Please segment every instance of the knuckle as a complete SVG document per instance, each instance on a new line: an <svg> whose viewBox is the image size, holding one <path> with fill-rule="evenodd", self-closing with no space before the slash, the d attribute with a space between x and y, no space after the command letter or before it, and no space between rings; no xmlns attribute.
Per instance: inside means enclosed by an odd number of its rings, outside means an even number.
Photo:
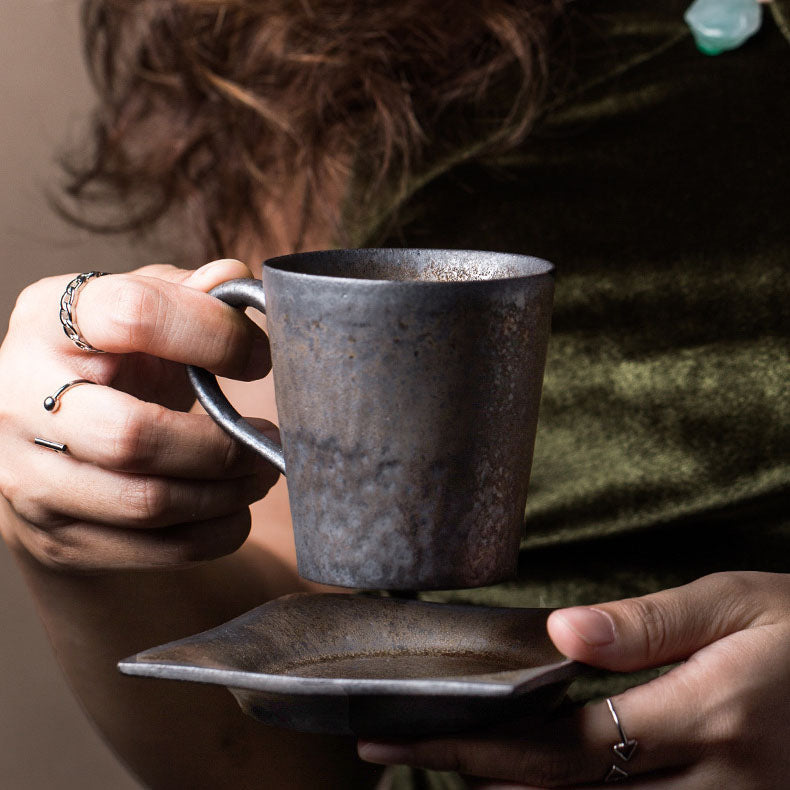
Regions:
<svg viewBox="0 0 790 790"><path fill-rule="evenodd" d="M20 495L22 488L21 481L21 477L13 465L6 463L4 458L4 462L0 467L0 494L14 506Z"/></svg>
<svg viewBox="0 0 790 790"><path fill-rule="evenodd" d="M122 492L122 501L129 516L133 522L143 525L147 525L161 519L167 514L170 504L170 494L168 485L164 480L140 475L140 477L131 477L126 483Z"/></svg>
<svg viewBox="0 0 790 790"><path fill-rule="evenodd" d="M32 552L38 561L47 568L54 570L77 570L83 568L82 553L80 548L75 541L71 539L69 531L64 529L59 529L51 531L41 529L32 532Z"/></svg>
<svg viewBox="0 0 790 790"><path fill-rule="evenodd" d="M220 467L223 472L227 473L232 471L237 468L245 455L241 445L226 433L224 431L220 431L218 438L219 445L218 450L218 455L220 459Z"/></svg>
<svg viewBox="0 0 790 790"><path fill-rule="evenodd" d="M148 404L144 407L133 409L124 414L121 420L107 432L109 453L108 463L116 469L127 471L142 471L150 461L154 450L153 432L155 423L165 419L166 408L153 404Z"/></svg>
<svg viewBox="0 0 790 790"><path fill-rule="evenodd" d="M35 470L6 462L0 465L0 493L10 505L14 512L35 529L47 526L57 526L64 523L63 516L48 503L50 492L46 482L34 477L35 483L31 485L31 472L35 475Z"/></svg>
<svg viewBox="0 0 790 790"><path fill-rule="evenodd" d="M252 344L252 336L244 327L241 317L233 309L225 311L224 319L216 332L210 353L212 357L216 359L217 370L241 373L249 358Z"/></svg>
<svg viewBox="0 0 790 790"><path fill-rule="evenodd" d="M14 328L22 324L26 324L40 322L42 314L42 303L51 300L51 277L33 283L25 287L18 295L9 322L9 328Z"/></svg>
<svg viewBox="0 0 790 790"><path fill-rule="evenodd" d="M711 593L732 596L748 595L755 590L755 576L759 575L746 572L730 572L725 571L712 574L705 578L707 582L711 587Z"/></svg>
<svg viewBox="0 0 790 790"><path fill-rule="evenodd" d="M766 592L761 573L740 571L738 572L720 572L712 574L703 580L709 585L709 597L717 603L714 611L722 626L728 622L735 621L745 625L763 617L770 608L772 599Z"/></svg>
<svg viewBox="0 0 790 790"><path fill-rule="evenodd" d="M24 485L19 477L11 476L4 484L4 495L16 513L29 523L35 525L43 525L51 520L51 515L40 500L32 493L30 488Z"/></svg>
<svg viewBox="0 0 790 790"><path fill-rule="evenodd" d="M7 408L10 404L12 399L8 399L6 400L0 400L0 435L7 437L16 431L16 421Z"/></svg>
<svg viewBox="0 0 790 790"><path fill-rule="evenodd" d="M123 277L104 285L112 290L107 299L112 308L106 312L112 333L132 350L146 350L161 331L167 312L164 296L160 290L141 278L131 277Z"/></svg>
<svg viewBox="0 0 790 790"><path fill-rule="evenodd" d="M667 637L667 627L666 616L661 605L649 597L631 599L629 603L630 615L633 621L637 626L637 632L640 636L643 643L643 654L648 658L660 655L664 648Z"/></svg>
<svg viewBox="0 0 790 790"><path fill-rule="evenodd" d="M735 700L730 700L728 705L717 711L717 715L708 721L705 736L705 740L709 750L719 753L732 755L743 749L749 739L751 717L746 708Z"/></svg>

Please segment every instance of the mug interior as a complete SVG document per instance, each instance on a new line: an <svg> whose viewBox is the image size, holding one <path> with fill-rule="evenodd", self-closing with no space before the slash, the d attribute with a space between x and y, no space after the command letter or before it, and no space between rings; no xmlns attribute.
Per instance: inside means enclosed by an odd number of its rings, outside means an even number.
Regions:
<svg viewBox="0 0 790 790"><path fill-rule="evenodd" d="M529 256L506 253L465 250L376 248L368 249L334 250L300 253L265 260L265 267L298 274L380 281L421 282L457 282L508 279L546 274L553 271L553 265L543 260Z"/></svg>

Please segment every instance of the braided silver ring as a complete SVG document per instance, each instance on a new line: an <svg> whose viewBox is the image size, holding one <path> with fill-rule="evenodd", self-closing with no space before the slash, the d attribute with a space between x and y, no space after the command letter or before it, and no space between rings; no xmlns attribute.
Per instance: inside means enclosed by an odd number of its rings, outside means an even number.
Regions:
<svg viewBox="0 0 790 790"><path fill-rule="evenodd" d="M94 347L83 338L78 327L75 314L76 302L80 288L91 279L109 274L109 272L91 271L79 275L69 282L60 300L60 321L67 337L81 350L93 353L106 353Z"/></svg>
<svg viewBox="0 0 790 790"><path fill-rule="evenodd" d="M611 747L615 755L623 762L628 762L632 757L636 750L639 742L635 739L629 739L626 734L625 730L615 709L611 698L607 698L606 703L618 730L620 741ZM618 782L628 778L629 774L620 765L613 763L604 780L606 783Z"/></svg>

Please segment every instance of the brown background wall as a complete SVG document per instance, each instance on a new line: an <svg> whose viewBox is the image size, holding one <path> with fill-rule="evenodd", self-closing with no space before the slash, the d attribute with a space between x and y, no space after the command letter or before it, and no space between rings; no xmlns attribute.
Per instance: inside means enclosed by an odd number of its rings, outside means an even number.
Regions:
<svg viewBox="0 0 790 790"><path fill-rule="evenodd" d="M77 140L90 100L78 43L78 0L1 0L0 5L0 261L0 336L4 335L16 294L27 284L47 274L97 269L116 270L131 268L132 252L120 242L98 241L59 223L47 208L44 191L54 178L53 158L66 139ZM15 566L0 541L0 787L7 790L131 790L139 787L125 772L95 734L66 687ZM54 305L51 320L58 320Z"/></svg>

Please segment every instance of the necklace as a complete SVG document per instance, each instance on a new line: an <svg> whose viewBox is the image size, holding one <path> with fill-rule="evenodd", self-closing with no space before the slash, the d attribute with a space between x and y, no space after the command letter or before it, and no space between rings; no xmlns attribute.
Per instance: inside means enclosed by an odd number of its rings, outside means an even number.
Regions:
<svg viewBox="0 0 790 790"><path fill-rule="evenodd" d="M762 19L762 7L758 0L695 0L685 13L684 18L691 30L698 48L703 54L714 55L739 47L760 29Z"/></svg>

